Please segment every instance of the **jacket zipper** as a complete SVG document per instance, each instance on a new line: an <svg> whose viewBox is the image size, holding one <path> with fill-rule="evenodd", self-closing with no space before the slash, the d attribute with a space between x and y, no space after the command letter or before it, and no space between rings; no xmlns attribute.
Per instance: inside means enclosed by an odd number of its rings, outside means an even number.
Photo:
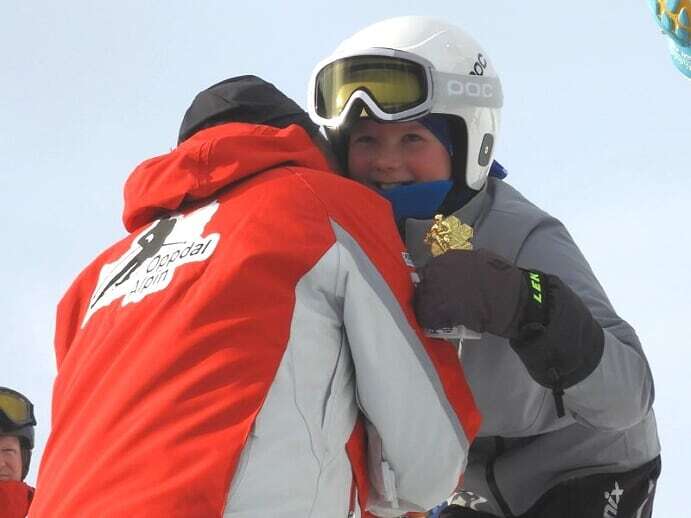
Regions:
<svg viewBox="0 0 691 518"><path fill-rule="evenodd" d="M496 460L504 450L504 443L503 438L497 436L494 438L495 442L495 452L492 458L486 463L486 481L493 496L501 509L502 512L506 518L515 518L508 504L501 493L497 484L494 469Z"/></svg>

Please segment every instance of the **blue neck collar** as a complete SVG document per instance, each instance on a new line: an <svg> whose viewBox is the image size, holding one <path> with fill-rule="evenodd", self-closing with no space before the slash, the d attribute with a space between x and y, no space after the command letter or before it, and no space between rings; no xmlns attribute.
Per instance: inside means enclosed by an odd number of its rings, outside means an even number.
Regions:
<svg viewBox="0 0 691 518"><path fill-rule="evenodd" d="M477 192L467 188L455 191L447 198L454 184L452 180L444 180L440 181L415 183L385 190L377 189L377 192L392 204L396 222L409 218L422 219L431 219L443 210L447 213L453 212L466 204ZM493 162L488 176L503 180L508 174L506 169L496 161Z"/></svg>
<svg viewBox="0 0 691 518"><path fill-rule="evenodd" d="M378 193L388 200L392 204L395 220L398 221L409 218L422 219L431 219L437 212L440 206L453 186L452 180L443 180L432 182L416 183L385 190L377 190Z"/></svg>

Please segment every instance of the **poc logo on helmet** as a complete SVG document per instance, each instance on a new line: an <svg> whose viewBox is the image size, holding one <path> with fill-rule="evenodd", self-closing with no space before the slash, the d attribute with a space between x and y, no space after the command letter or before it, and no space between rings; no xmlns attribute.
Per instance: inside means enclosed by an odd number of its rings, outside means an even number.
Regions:
<svg viewBox="0 0 691 518"><path fill-rule="evenodd" d="M452 79L447 82L447 90L449 95L465 96L479 98L492 98L494 95L494 85L472 81L471 79L465 80Z"/></svg>
<svg viewBox="0 0 691 518"><path fill-rule="evenodd" d="M470 73L470 75L477 75L481 76L484 75L484 72L488 65L487 61L481 53L479 53L475 62L473 66L473 70Z"/></svg>

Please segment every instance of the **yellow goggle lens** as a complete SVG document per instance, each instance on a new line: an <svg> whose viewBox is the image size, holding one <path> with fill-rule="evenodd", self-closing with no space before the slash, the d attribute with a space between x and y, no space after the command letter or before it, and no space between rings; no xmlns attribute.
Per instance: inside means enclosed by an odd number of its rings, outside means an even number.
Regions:
<svg viewBox="0 0 691 518"><path fill-rule="evenodd" d="M361 90L366 92L383 112L394 114L412 108L424 102L428 96L427 76L423 67L419 64L404 59L376 56L356 56L336 61L326 66L319 74L317 81L317 111L321 117L330 118L340 115L354 92Z"/></svg>
<svg viewBox="0 0 691 518"><path fill-rule="evenodd" d="M19 425L23 425L32 421L31 411L27 403L22 399L12 394L0 392L0 411L4 412L7 417L13 422Z"/></svg>

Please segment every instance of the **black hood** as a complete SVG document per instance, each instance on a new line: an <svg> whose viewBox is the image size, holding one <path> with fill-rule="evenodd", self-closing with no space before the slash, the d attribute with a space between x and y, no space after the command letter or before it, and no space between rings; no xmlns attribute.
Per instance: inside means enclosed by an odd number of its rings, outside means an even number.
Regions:
<svg viewBox="0 0 691 518"><path fill-rule="evenodd" d="M292 124L300 124L311 136L318 132L318 127L312 123L307 114L302 108L271 84L254 75L246 75L227 79L216 84L199 93L195 98L185 114L179 131L178 145L200 130L213 126L230 122L237 122L259 124L282 128Z"/></svg>

